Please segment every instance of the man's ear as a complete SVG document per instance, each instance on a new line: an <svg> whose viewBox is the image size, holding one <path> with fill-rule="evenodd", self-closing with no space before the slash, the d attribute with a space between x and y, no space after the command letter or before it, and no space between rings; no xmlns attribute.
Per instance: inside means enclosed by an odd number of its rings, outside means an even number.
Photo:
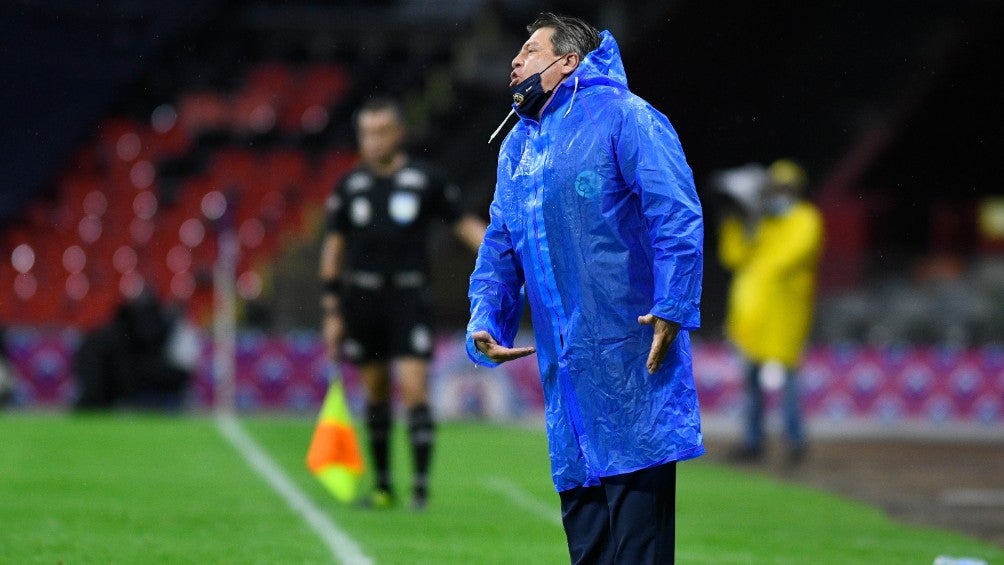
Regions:
<svg viewBox="0 0 1004 565"><path fill-rule="evenodd" d="M562 74L567 75L571 74L578 66L581 61L581 59L578 53L573 52L566 55L562 63Z"/></svg>

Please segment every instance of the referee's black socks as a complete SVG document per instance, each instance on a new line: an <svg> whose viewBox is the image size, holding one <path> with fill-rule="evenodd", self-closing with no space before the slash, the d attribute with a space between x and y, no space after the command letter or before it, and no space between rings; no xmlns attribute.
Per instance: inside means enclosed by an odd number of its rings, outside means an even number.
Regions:
<svg viewBox="0 0 1004 565"><path fill-rule="evenodd" d="M434 424L428 404L420 404L409 409L408 414L409 437L412 449L414 472L414 496L423 502L427 495L427 476L430 465L435 436Z"/></svg>
<svg viewBox="0 0 1004 565"><path fill-rule="evenodd" d="M383 402L374 404L368 404L366 409L367 413L366 420L370 447L375 473L376 486L377 490L392 491L389 466L389 444L392 419L391 406L389 402Z"/></svg>

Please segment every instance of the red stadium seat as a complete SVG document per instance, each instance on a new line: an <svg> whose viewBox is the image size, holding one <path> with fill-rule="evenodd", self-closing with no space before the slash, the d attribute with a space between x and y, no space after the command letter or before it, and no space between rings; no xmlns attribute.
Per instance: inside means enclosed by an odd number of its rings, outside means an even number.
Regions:
<svg viewBox="0 0 1004 565"><path fill-rule="evenodd" d="M194 318L206 320L212 305L211 271L217 256L217 223L202 210L207 196L216 190L232 197L234 226L243 248L239 266L245 275L245 290L258 288L260 268L274 259L286 234L302 231L308 210L314 218L334 184L356 160L352 152L330 151L313 160L300 147L222 147L203 159L206 147L217 147L218 137L235 139L278 131L296 136L320 132L350 88L349 72L335 64L310 64L300 69L281 61L267 61L253 65L233 93L204 88L183 91L142 119L112 114L100 120L88 141L75 150L56 182L55 200L31 202L17 225L0 234L0 311L0 323L67 324L86 329L109 319L123 293L144 278L162 299L187 301ZM195 161L204 169L168 185L160 179L158 164L170 159ZM23 275L11 262L11 252L24 242L30 244L35 259ZM199 146L209 133L216 133L209 143Z"/></svg>

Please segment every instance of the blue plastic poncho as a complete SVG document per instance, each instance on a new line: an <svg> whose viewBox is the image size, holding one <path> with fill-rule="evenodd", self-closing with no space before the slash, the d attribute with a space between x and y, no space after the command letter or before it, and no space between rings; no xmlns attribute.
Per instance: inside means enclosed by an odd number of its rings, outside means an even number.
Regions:
<svg viewBox="0 0 1004 565"><path fill-rule="evenodd" d="M703 221L693 179L677 135L667 118L629 90L615 38L604 30L600 47L587 55L572 75L560 84L539 120L524 115L504 140L499 157L495 195L490 208L491 221L470 280L471 319L467 329L467 352L477 364L495 365L475 348L470 334L485 329L501 344L512 347L523 306L521 288L529 300L546 408L546 422L553 477L557 491L599 484L599 478L699 456L704 452L687 330L698 328L702 273ZM637 316L651 313L682 325L660 370L650 376L645 366L654 330L638 323Z"/></svg>

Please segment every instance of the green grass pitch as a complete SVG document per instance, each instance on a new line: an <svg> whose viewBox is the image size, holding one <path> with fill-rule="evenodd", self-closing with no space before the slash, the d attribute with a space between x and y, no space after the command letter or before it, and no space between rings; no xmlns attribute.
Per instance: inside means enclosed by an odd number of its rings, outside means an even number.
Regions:
<svg viewBox="0 0 1004 565"><path fill-rule="evenodd" d="M123 415L60 416L16 414L0 415L0 563L332 563L332 556L319 538L219 434L212 418ZM403 505L390 511L369 511L337 505L305 469L303 459L313 425L311 418L255 418L242 419L245 428L296 485L378 564L568 563L556 496L550 483L545 439L541 430L465 423L440 425L430 507L420 514ZM680 464L678 486L677 563L869 563L930 563L940 554L976 556L992 563L1004 563L1004 550L957 534L895 523L873 508L826 493L780 483L762 476L697 461ZM407 495L409 461L402 432L398 429L394 465L401 493Z"/></svg>

